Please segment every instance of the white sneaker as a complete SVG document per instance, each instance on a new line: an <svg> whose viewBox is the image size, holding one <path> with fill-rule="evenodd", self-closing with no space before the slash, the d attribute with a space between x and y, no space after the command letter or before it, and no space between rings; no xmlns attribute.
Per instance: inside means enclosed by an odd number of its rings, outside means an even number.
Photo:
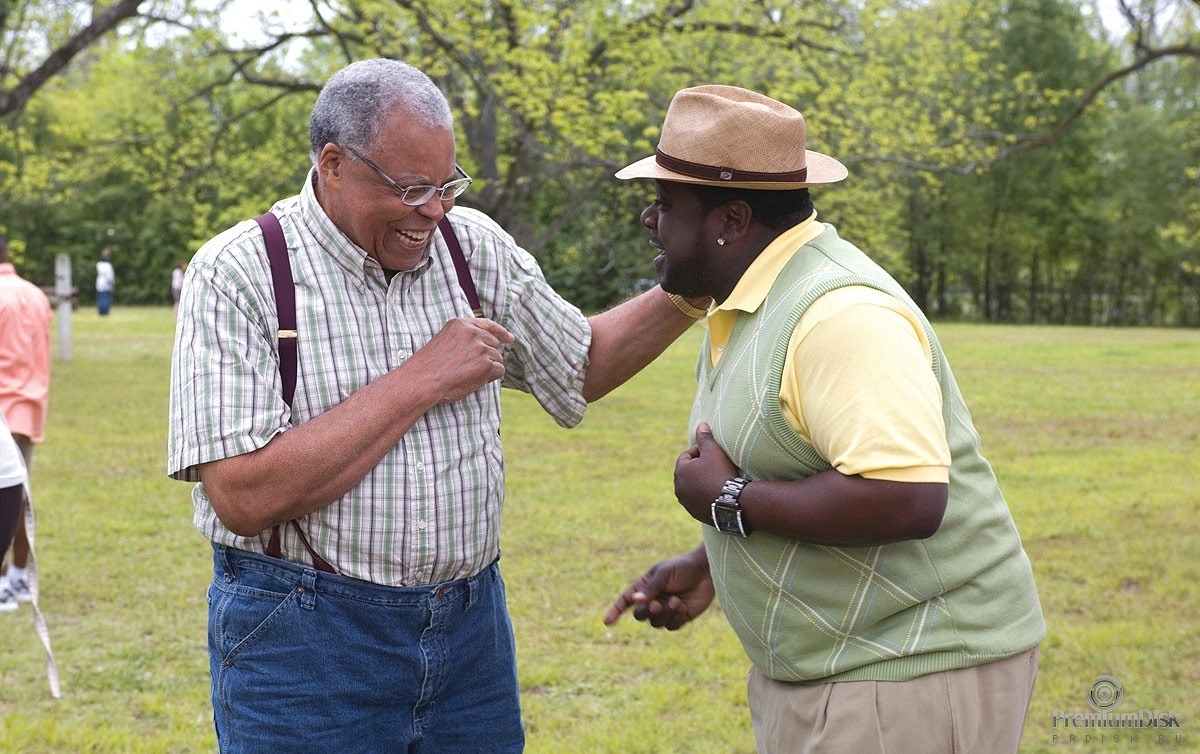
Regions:
<svg viewBox="0 0 1200 754"><path fill-rule="evenodd" d="M9 588L15 597L17 602L32 602L32 596L29 590L28 582L26 578L15 578L10 577L7 579Z"/></svg>
<svg viewBox="0 0 1200 754"><path fill-rule="evenodd" d="M18 603L17 596L10 587L6 579L0 585L0 613L14 611L18 609Z"/></svg>

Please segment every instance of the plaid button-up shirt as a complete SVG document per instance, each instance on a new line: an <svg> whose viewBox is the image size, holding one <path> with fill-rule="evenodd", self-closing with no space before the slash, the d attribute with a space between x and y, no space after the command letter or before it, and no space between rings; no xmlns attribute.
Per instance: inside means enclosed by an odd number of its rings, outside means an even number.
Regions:
<svg viewBox="0 0 1200 754"><path fill-rule="evenodd" d="M298 379L291 411L283 401L276 344L278 323L264 241L256 223L245 221L205 243L190 263L179 312L171 381L168 473L175 479L198 482L196 465L260 449L277 434L325 412L400 364L428 342L452 316L472 316L440 233L426 258L414 269L387 279L382 269L334 225L317 203L310 177L301 193L274 206L287 238L295 283L299 340ZM331 505L297 520L315 551L345 575L391 586L432 584L473 575L497 558L505 485L500 428L500 384L494 382L462 400L430 410L353 490ZM485 314L512 332L517 340L506 348L504 385L531 393L561 426L580 422L587 405L581 393L591 336L586 318L548 286L535 260L483 213L458 207L449 214L469 264ZM193 491L195 528L214 542L261 553L271 532L248 538L231 533L217 518L201 483ZM293 526L280 527L284 557L299 562L311 561Z"/></svg>

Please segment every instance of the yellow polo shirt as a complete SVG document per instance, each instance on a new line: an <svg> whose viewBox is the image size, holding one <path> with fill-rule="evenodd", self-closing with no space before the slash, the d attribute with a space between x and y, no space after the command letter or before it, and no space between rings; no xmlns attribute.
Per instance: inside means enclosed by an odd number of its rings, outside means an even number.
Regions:
<svg viewBox="0 0 1200 754"><path fill-rule="evenodd" d="M842 474L905 482L947 482L950 456L943 419L941 394L931 366L931 348L918 319L904 304L883 292L864 286L846 286L819 297L803 314L790 340L779 397L789 424ZM826 229L813 216L783 233L759 255L724 302L712 310L705 321L711 336L710 357L714 366L721 357L739 311L754 312L760 307L778 274L794 252Z"/></svg>

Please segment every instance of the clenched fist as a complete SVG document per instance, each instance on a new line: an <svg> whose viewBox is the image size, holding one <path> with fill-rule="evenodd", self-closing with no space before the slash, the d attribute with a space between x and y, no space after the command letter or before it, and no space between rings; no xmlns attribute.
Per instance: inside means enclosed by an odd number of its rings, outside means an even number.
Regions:
<svg viewBox="0 0 1200 754"><path fill-rule="evenodd" d="M409 363L418 362L423 371L436 386L440 396L439 403L451 403L462 399L489 383L502 377L505 371L500 346L513 342L514 336L498 323L485 318L453 318L426 345L415 353Z"/></svg>

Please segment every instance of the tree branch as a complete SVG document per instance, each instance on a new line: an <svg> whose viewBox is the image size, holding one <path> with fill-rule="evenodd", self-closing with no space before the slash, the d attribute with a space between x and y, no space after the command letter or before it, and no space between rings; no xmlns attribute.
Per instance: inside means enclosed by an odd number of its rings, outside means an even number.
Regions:
<svg viewBox="0 0 1200 754"><path fill-rule="evenodd" d="M97 39L114 28L123 21L140 15L139 8L148 0L118 0L105 10L93 16L91 23L79 30L61 46L50 52L40 65L23 76L13 88L6 91L0 91L0 117L23 108L35 92L68 66L73 59Z"/></svg>

